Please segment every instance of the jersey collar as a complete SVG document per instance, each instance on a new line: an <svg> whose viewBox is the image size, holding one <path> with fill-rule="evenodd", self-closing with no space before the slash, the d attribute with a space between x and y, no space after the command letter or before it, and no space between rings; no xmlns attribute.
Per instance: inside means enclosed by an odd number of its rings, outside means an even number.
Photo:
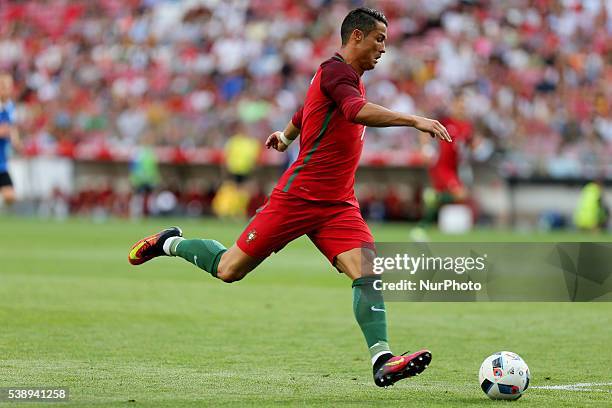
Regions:
<svg viewBox="0 0 612 408"><path fill-rule="evenodd" d="M337 52L336 52L332 58L330 58L344 63L350 66L353 71L359 76L361 76L361 74L359 74L351 64L347 63L345 59Z"/></svg>
<svg viewBox="0 0 612 408"><path fill-rule="evenodd" d="M338 61L346 63L346 62L342 56L341 54L340 56L340 54L336 52L332 58L338 60Z"/></svg>

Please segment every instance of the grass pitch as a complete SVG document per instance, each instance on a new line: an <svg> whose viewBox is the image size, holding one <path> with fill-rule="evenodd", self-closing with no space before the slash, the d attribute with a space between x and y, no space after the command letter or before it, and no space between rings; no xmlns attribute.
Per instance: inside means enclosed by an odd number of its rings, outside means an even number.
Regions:
<svg viewBox="0 0 612 408"><path fill-rule="evenodd" d="M577 390L531 389L516 404L520 406L578 407L612 405L612 352L612 303L387 303L390 341L395 353L429 347L434 356L431 367L421 376L400 382L388 390L373 385L366 346L352 313L350 280L336 273L308 240L298 240L267 261L244 280L228 286L180 259L158 259L139 267L131 267L125 258L133 241L174 223L182 226L187 237L213 237L230 246L244 224L213 221L110 221L101 225L78 219L62 223L30 219L0 218L0 386L65 386L70 388L70 406L262 406L281 405L348 406L498 406L506 402L490 401L478 387L478 369L483 358L498 350L512 350L522 355L532 371L531 386L540 387L581 383L609 383ZM457 238L434 235L434 239L477 241L564 241L610 239L605 236L566 234L537 236L483 231ZM408 238L409 225L373 226L372 230L378 241L404 241Z"/></svg>

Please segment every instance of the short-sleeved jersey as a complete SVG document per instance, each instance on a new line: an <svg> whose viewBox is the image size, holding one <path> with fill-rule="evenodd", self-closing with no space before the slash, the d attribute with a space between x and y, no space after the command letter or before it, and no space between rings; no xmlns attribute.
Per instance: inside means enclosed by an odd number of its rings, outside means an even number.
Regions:
<svg viewBox="0 0 612 408"><path fill-rule="evenodd" d="M365 126L353 122L356 115L366 103L364 86L359 75L352 66L346 63L340 54L336 55L322 63L311 81L303 106L292 118L292 122L300 131L300 151L297 159L287 170L280 179L275 189L309 200L343 202L358 206L354 191L355 174L363 148Z"/></svg>
<svg viewBox="0 0 612 408"><path fill-rule="evenodd" d="M7 171L9 151L10 149L10 133L0 134L0 172L5 172ZM0 103L0 125L8 125L12 126L15 122L14 113L14 105L10 100L4 104Z"/></svg>

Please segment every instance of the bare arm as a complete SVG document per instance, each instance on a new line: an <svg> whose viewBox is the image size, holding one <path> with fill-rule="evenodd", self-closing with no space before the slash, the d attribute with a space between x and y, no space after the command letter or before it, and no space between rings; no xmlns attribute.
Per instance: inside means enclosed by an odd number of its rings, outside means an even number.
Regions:
<svg viewBox="0 0 612 408"><path fill-rule="evenodd" d="M451 142L452 140L445 127L437 121L419 116L406 114L390 110L379 105L368 102L361 109L357 114L353 121L360 124L372 127L393 127L400 126L413 127L423 132L427 132L433 137L437 137L445 141Z"/></svg>
<svg viewBox="0 0 612 408"><path fill-rule="evenodd" d="M4 123L6 124L0 124L0 138L10 138L12 133L12 126L8 124Z"/></svg>
<svg viewBox="0 0 612 408"><path fill-rule="evenodd" d="M280 140L280 136L281 132L277 131L269 136L265 144L268 149L273 148L278 151L282 152L286 150L288 146ZM292 121L289 121L283 133L287 139L294 140L299 136L300 130L294 125Z"/></svg>
<svg viewBox="0 0 612 408"><path fill-rule="evenodd" d="M303 105L295 113L285 128L283 132L276 131L271 134L266 141L265 145L268 149L273 148L280 152L284 152L293 141L297 138L300 133L300 129L302 125L303 111Z"/></svg>
<svg viewBox="0 0 612 408"><path fill-rule="evenodd" d="M22 145L21 140L19 136L19 132L16 126L12 126L10 133L11 142L16 151L20 152L22 149Z"/></svg>
<svg viewBox="0 0 612 408"><path fill-rule="evenodd" d="M300 129L299 129L294 125L292 121L289 121L284 131L285 136L290 140L294 140L298 137L300 133Z"/></svg>

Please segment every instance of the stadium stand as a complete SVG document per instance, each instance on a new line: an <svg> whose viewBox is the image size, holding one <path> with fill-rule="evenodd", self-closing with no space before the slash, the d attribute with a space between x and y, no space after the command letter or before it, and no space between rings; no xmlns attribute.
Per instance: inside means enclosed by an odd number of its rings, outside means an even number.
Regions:
<svg viewBox="0 0 612 408"><path fill-rule="evenodd" d="M158 147L157 154L162 163L221 163L224 145L236 120L245 123L251 135L263 140L271 130L282 128L299 104L316 66L340 46L337 23L347 11L347 3L322 0L254 0L249 2L199 1L49 1L0 2L0 69L15 76L17 92L17 115L27 155L52 154L84 160L128 160L134 148L145 138ZM387 53L375 71L365 75L369 99L398 110L431 115L443 112L458 96L464 97L467 114L485 147L483 160L493 157L508 176L581 177L612 176L612 164L607 158L612 152L612 78L611 3L597 0L535 0L491 1L417 0L376 2L386 13L390 23ZM419 166L424 160L418 139L412 129L369 129L362 163L372 165ZM279 156L263 151L260 163L279 163Z"/></svg>

